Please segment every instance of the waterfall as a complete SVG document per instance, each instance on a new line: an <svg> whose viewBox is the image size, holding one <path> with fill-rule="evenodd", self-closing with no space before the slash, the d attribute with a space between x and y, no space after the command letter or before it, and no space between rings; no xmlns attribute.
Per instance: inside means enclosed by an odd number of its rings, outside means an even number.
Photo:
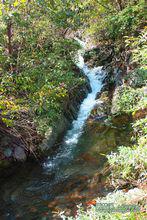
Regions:
<svg viewBox="0 0 147 220"><path fill-rule="evenodd" d="M84 52L84 46L85 46L83 42L77 39L76 39L83 47L82 49L78 51L77 57L78 61L77 60L77 65L89 79L90 85L92 90L88 95L83 101L81 105L79 110L77 119L72 122L72 124L71 129L68 130L63 140L63 143L56 155L51 158L47 158L49 159L44 163L44 167L45 167L50 170L55 169L53 168L58 168L61 164L66 163L71 160L72 160L74 150L83 131L83 128L86 121L89 116L91 111L96 103L95 99L98 92L100 92L103 86L102 82L105 76L105 74L101 67L96 67L92 69L90 69L85 65L83 56Z"/></svg>

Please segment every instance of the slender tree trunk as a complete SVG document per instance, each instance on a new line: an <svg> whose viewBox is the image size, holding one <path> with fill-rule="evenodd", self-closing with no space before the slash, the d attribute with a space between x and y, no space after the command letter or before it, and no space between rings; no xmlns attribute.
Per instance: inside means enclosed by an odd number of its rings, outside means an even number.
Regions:
<svg viewBox="0 0 147 220"><path fill-rule="evenodd" d="M12 22L13 21L9 20L7 26L7 30L8 44L8 52L10 56L11 56L13 52L12 41L12 34L13 36L12 29Z"/></svg>
<svg viewBox="0 0 147 220"><path fill-rule="evenodd" d="M11 56L13 51L12 42L12 35L13 37L12 28L12 23L11 19L8 19L7 24L7 34L6 32L8 42L7 43L7 47L9 55ZM3 7L2 8L2 12L4 16L5 14L5 0L1 0L2 5ZM9 4L9 9L11 9L11 4Z"/></svg>
<svg viewBox="0 0 147 220"><path fill-rule="evenodd" d="M123 8L122 0L116 0L115 3L116 1L117 8L120 12L121 10L122 12Z"/></svg>

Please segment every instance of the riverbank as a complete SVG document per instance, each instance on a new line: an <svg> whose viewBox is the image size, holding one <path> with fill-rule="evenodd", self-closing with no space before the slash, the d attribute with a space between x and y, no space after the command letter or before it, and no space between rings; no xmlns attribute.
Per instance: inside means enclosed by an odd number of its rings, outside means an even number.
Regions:
<svg viewBox="0 0 147 220"><path fill-rule="evenodd" d="M95 148L94 154L89 155L95 160L100 152L105 157L107 158L105 177L105 182L104 184L106 188L112 187L113 192L104 197L96 197L88 202L88 209L86 213L85 208L80 207L72 219L104 219L145 219L145 207L147 191L146 180L146 164L147 150L146 133L147 121L146 117L147 113L147 104L146 81L145 58L140 59L144 50L145 39L144 38L145 28L138 37L132 39L135 44L135 50L131 40L132 45L126 47L124 42L118 46L118 41L112 45L99 45L92 50L87 51L85 55L85 59L88 65L92 67L96 65L103 65L103 69L109 74L105 80L106 84L101 94L97 98L97 103L89 118L85 129L87 134L89 134L87 140L92 137ZM128 210L124 215L120 210L118 214L111 212L115 209L109 211L109 202L110 203L117 207L125 205L129 207L132 205L138 207L137 211L133 210ZM110 127L118 131L118 140L116 141L113 134L108 132ZM107 134L104 141L101 142L101 133L105 132ZM99 208L103 206L104 203L108 205L105 209L99 211ZM105 152L105 144L110 149L111 153ZM124 132L127 128L127 132L124 136L120 137L123 133L121 129L122 126ZM99 142L101 147L103 146L101 151L99 152ZM139 42L143 42L140 46ZM108 213L103 213L107 211Z"/></svg>
<svg viewBox="0 0 147 220"><path fill-rule="evenodd" d="M0 153L0 172L6 171L11 168L11 165L15 167L15 163L19 162L23 162L29 159L36 160L41 160L41 158L46 156L53 151L52 147L59 143L62 138L67 130L70 126L72 121L76 118L81 103L91 89L88 80L84 74L75 66L72 66L75 68L73 70L75 75L75 79L83 82L77 84L70 88L67 93L65 99L63 96L60 115L52 127L49 124L49 128L46 128L42 134L38 130L38 126L35 119L35 113L31 112L31 108L24 111L20 110L17 111L17 117L13 119L12 125L9 125L3 122L1 118L1 124L0 128L1 132Z"/></svg>
<svg viewBox="0 0 147 220"><path fill-rule="evenodd" d="M64 210L67 216L72 215L77 216L77 210L76 205L83 202L85 208L89 207L92 205L96 205L97 201L97 196L106 196L108 193L116 188L122 188L126 190L130 187L139 187L135 181L134 181L132 186L132 179L128 184L128 179L126 180L119 176L115 179L115 174L106 182L106 177L113 171L113 167L107 166L105 172L101 170L106 160L106 155L117 148L118 145L127 145L127 150L132 144L131 136L133 132L132 125L134 118L131 112L112 113L112 107L113 93L116 89L109 82L109 74L103 82L105 85L102 91L98 94L96 104L87 122L84 133L79 141L77 148L78 156L68 167L64 166L59 169L59 171L55 169L56 172L50 173L50 167L46 167L46 171L42 172L42 167L38 164L24 166L25 172L25 176L21 172L11 178L11 191L8 184L4 180L3 189L5 193L1 193L2 199L4 199L2 210L2 214L8 213L5 209L7 206L7 201L10 201L13 197L13 202L11 201L12 206L8 212L12 215L16 214L20 216L38 216L43 215L48 216L52 216L51 211L58 213L53 215L54 219L58 218L60 211ZM121 158L123 153L121 150L121 154L118 160L120 162L116 168L116 172L120 165L122 169ZM32 194L36 198L34 202L32 202ZM79 216L83 218L79 209ZM53 186L50 185L54 180L55 182ZM128 150L123 152L125 156ZM27 206L27 214L24 206ZM139 191L141 194L145 192L143 188L143 192ZM93 212L93 216L98 213ZM47 160L46 165L50 164ZM90 214L84 213L85 216ZM129 154L133 154L132 150ZM121 174L119 170L117 174ZM144 185L140 184L140 188ZM52 196L56 196L53 200ZM137 153L134 150L134 155ZM63 189L63 184L66 189ZM141 200L138 198L137 202ZM79 154L79 148L81 152ZM125 166L127 164L125 160ZM57 179L60 182L56 182ZM18 206L18 201L19 203L19 209Z"/></svg>

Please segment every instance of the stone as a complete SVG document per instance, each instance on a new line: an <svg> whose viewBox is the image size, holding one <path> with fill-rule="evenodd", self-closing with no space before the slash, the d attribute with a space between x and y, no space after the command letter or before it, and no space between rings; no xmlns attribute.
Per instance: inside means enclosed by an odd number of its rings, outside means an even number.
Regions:
<svg viewBox="0 0 147 220"><path fill-rule="evenodd" d="M124 125L128 125L130 121L131 123L132 120L131 115L124 113L120 115L115 115L113 116L111 121L112 121L113 124L117 127L122 127Z"/></svg>
<svg viewBox="0 0 147 220"><path fill-rule="evenodd" d="M7 157L11 157L12 155L12 149L10 148L6 148L3 153L4 153L4 156Z"/></svg>
<svg viewBox="0 0 147 220"><path fill-rule="evenodd" d="M121 86L123 84L122 79L122 72L119 68L115 68L114 70L114 74L115 84L117 86Z"/></svg>
<svg viewBox="0 0 147 220"><path fill-rule="evenodd" d="M16 148L15 146L13 157L17 160L22 160L20 161L26 160L26 155L25 150L21 147L17 146Z"/></svg>
<svg viewBox="0 0 147 220"><path fill-rule="evenodd" d="M118 86L115 90L113 94L112 103L111 112L112 114L116 114L120 112L120 110L117 104L117 103L120 98L120 91L121 91L123 87L122 86Z"/></svg>

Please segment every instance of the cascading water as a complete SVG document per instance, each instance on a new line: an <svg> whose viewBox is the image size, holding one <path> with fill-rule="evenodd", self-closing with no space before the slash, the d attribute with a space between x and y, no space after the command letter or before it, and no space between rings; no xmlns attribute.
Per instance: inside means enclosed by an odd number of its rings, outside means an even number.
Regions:
<svg viewBox="0 0 147 220"><path fill-rule="evenodd" d="M81 45L84 48L78 51L77 60L77 65L89 79L90 85L92 90L84 100L80 107L80 108L77 119L73 121L71 129L67 131L67 133L64 138L63 143L55 157L50 158L44 163L44 167L48 170L58 169L59 168L61 164L68 163L66 162L71 161L74 154L73 152L78 142L78 140L82 133L85 122L94 106L96 103L96 95L102 88L103 84L102 82L105 76L104 72L101 67L97 67L92 69L89 69L84 63L84 59L83 57L85 44L81 41L78 39L76 39Z"/></svg>
<svg viewBox="0 0 147 220"><path fill-rule="evenodd" d="M88 78L91 86L91 91L81 104L77 119L73 121L71 128L64 137L63 142L59 148L55 153L55 155L47 159L42 165L38 164L27 164L23 171L17 172L14 176L10 177L10 181L2 184L3 191L2 189L0 193L0 198L1 204L0 211L2 214L0 213L0 219L16 219L15 216L20 216L24 219L42 219L42 215L47 210L49 218L53 220L50 207L46 207L46 204L53 201L57 198L62 198L61 203L67 202L63 195L65 193L70 196L71 191L74 190L75 192L77 185L81 189L81 185L84 190L86 185L82 186L85 182L85 176L90 176L97 171L99 162L94 165L91 163L84 162L82 159L81 153L87 153L86 142L78 146L80 139L82 135L84 126L87 119L96 102L96 95L101 89L103 85L102 81L106 74L103 72L101 67L90 69L85 65L83 57L84 49L83 49L78 52L78 60L77 65L83 72ZM83 177L83 182L79 183L79 176ZM78 40L80 44L84 45L84 43ZM68 192L66 190L69 186ZM69 200L69 204L72 202ZM65 192L63 189L65 188Z"/></svg>
<svg viewBox="0 0 147 220"><path fill-rule="evenodd" d="M87 119L96 102L96 96L103 86L103 78L106 76L101 67L90 69L84 64L83 55L84 51L83 49L78 52L78 60L77 64L88 78L91 86L91 91L81 105L77 119L73 121L71 128L67 133L63 139L63 142L56 152L42 164L29 162L25 164L16 171L16 173L5 180L0 181L0 186L2 190L0 192L0 219L9 219L13 220L20 219L59 219L53 216L53 210L64 210L64 208L68 210L75 210L75 205L90 199L96 198L98 191L103 197L103 185L99 179L98 173L102 168L104 164L104 158L100 154L104 151L103 141L108 142L107 135L109 133L100 132L100 139L99 136L99 131L94 132L94 136L88 128L86 133L84 130L84 126ZM124 131L124 125L121 131L113 128L113 135L117 135L117 141L119 136L119 139L124 141L125 137L128 133L128 131ZM80 44L84 45L84 43L78 40ZM96 135L97 141L94 140ZM110 151L109 145L107 150Z"/></svg>

